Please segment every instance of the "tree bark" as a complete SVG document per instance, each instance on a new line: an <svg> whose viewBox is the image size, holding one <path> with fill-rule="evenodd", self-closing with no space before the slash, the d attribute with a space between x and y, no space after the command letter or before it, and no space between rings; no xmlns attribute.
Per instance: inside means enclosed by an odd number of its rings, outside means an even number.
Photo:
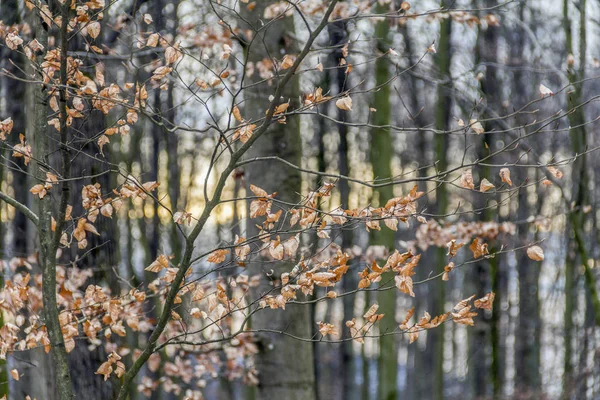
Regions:
<svg viewBox="0 0 600 400"><path fill-rule="evenodd" d="M380 334L388 334L380 336L379 343L378 374L378 398L384 400L394 400L397 395L397 353L395 336L390 334L397 326L395 319L397 290L389 290L378 293L379 312L386 315L379 323ZM371 139L370 160L372 166L374 180L387 179L391 177L391 163L393 152L393 144L390 132L384 128L372 128L370 132ZM375 85L381 88L374 93L373 106L376 110L373 115L373 125L378 126L389 125L391 120L390 85L386 83L390 80L389 64L386 57L378 57L375 62ZM383 54L387 53L390 47L389 36L389 20L386 19L377 23L375 28L376 46L379 53ZM373 231L370 244L375 245L384 245L389 251L394 248L395 232L383 226L380 231ZM374 190L374 203L380 207L384 206L387 201L393 197L393 187L389 185ZM393 273L389 272L382 275L382 282L393 281ZM378 4L374 10L378 13L386 13L389 7Z"/></svg>
<svg viewBox="0 0 600 400"><path fill-rule="evenodd" d="M260 382L257 389L257 399L272 399L307 400L316 398L312 343L299 341L283 334L264 333L259 336L260 351L256 359L256 364ZM294 22L290 17L272 24L268 30L262 29L258 17L263 15L263 10L271 2L264 0L258 0L252 13L242 13L255 30L255 37L250 47L246 48L248 61L256 63L266 58L275 57L279 59L283 53L295 54L298 50L291 48ZM288 118L286 124L275 123L269 127L267 132L252 146L248 154L250 158L260 156L277 156L300 166L302 156L300 130L300 122L298 117ZM298 201L297 193L301 192L301 174L297 171L284 168L275 168L267 163L256 163L246 170L247 182L258 186L271 193L277 191L279 200L294 203ZM252 328L257 330L264 329L281 330L298 337L307 338L312 337L313 331L309 307L299 305L289 304L285 310L261 310L252 317ZM278 81L274 78L271 86L267 81L245 90L245 102L252 105L244 110L245 116L254 120L264 117L264 110L268 109L270 104L268 97L274 91ZM272 284L266 274L273 268L272 277L277 278L284 272L292 270L293 265L289 263L279 262L275 264L252 264L251 273L261 275L260 285L256 289L254 295L259 296L272 288ZM293 77L283 88L282 97L284 102L291 98L290 109L298 107L297 99L300 92L298 77ZM251 78L256 82L262 79L256 75ZM281 102L277 97L273 102Z"/></svg>

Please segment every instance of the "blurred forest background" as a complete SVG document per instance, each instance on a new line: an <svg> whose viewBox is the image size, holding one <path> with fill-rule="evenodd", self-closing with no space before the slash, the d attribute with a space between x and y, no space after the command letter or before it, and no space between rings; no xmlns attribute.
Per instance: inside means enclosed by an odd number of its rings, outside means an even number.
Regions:
<svg viewBox="0 0 600 400"><path fill-rule="evenodd" d="M422 333L412 345L406 335L383 335L378 341L330 343L311 341L318 399L600 399L600 316L594 312L600 254L600 172L596 149L600 144L600 2L583 0L543 0L498 2L493 0L401 3L392 1L348 2L348 6L371 12L424 13L416 18L346 18L327 25L303 65L321 65L321 74L300 75L297 88L320 87L331 96L353 89L353 112L346 112L330 101L296 116L281 129L300 131L300 142L291 142L301 167L328 175L300 174L302 194L340 176L381 183L390 176L402 182L376 188L339 178L330 201L350 210L409 192L416 182L426 193L419 212L431 222L399 224L397 231L368 232L363 228L334 230L320 243L333 242L355 256L343 284L345 290L355 289L362 271L376 252L392 248L411 249L424 254L415 281L424 281L443 270L451 235L472 238L484 232L496 257L479 259L451 272L449 281L434 279L415 287L415 299L392 290L392 297L367 291L311 306L309 323L315 333L321 320L341 327L353 315L362 315L373 301L398 313L391 329L403 320L405 310L415 305L417 317L427 311L437 316L465 297L495 292L493 311L481 310L473 328L451 323ZM107 82L129 72L139 81L149 81L157 59L155 50L134 49L141 17L149 15L153 31L184 45L188 53L173 75L149 93L150 116L143 116L127 135L113 140L102 150L112 162L147 181L161 181L156 197L173 207L197 215L204 209L203 191L217 184L206 176L209 166L218 170L225 165L210 162L220 137L208 134L211 123L228 114L228 100L215 96L200 100L186 82L205 79L197 66L219 58L213 49L227 43L236 50L242 47L218 22L229 15L219 2L196 0L120 0L105 11L109 27L94 41L98 47L116 49L103 55L81 56L90 65L101 60ZM149 197L128 203L110 219L102 219L84 262L94 271L93 278L120 292L124 276L134 285L154 279L143 269L161 254L179 254L184 244L171 215ZM207 251L253 228L244 200L220 204L198 243L199 250ZM51 361L34 352L7 357L1 387L13 400L45 382L42 371ZM1 253L5 261L35 253L36 233L30 221L5 202L1 205ZM15 132L30 131L33 95L27 84L4 73L0 77L0 115L13 117ZM24 204L31 204L31 179L21 159L12 159L4 149L0 171L2 190ZM444 180L435 174L474 161L473 180L499 182L500 166L510 167L512 185L489 195L465 190L457 178ZM224 190L226 198L249 196L248 186L285 169L280 163L266 163L237 168ZM206 399L252 399L254 390L215 373L198 382ZM293 12L287 23L264 39L281 48L307 33L301 14ZM32 22L20 0L1 0L0 15L5 26ZM82 398L111 398L96 387L99 377L78 377L74 371L73 382ZM172 399L186 397L140 383L131 393L133 398ZM162 354L161 368L149 375L158 382L177 377L179 367L169 354ZM1 46L1 69L18 75L26 58ZM84 346L71 354L72 370L99 368ZM108 117L96 112L75 127L80 131L106 126ZM543 262L531 260L523 249L534 242L546 250ZM74 162L74 175L99 173L103 166ZM265 114L251 101L239 105L245 116ZM18 381L9 381L5 372L16 366L26 374ZM116 187L116 178L108 174L98 179L107 187ZM260 0L253 3L256 13L273 3ZM482 121L466 134L470 120ZM476 162L502 148L490 161ZM250 52L249 59L262 60L264 55ZM325 288L316 288L315 297L324 296ZM547 164L559 170L550 178ZM465 261L465 254L458 253L455 264ZM441 8L452 13L427 14ZM283 97L298 97L293 88ZM390 329L382 324L375 333ZM513 148L504 147L519 137ZM7 140L18 143L15 133ZM94 142L88 151L97 154ZM262 68L255 63L256 77ZM205 263L193 272L199 275Z"/></svg>

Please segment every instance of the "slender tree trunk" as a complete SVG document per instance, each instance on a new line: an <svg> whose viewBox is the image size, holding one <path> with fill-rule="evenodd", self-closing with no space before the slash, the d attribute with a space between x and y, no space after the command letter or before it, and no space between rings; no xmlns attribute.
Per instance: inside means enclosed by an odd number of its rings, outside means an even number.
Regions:
<svg viewBox="0 0 600 400"><path fill-rule="evenodd" d="M491 286L490 290L496 294L491 315L486 321L489 325L491 354L490 375L493 397L496 399L501 398L505 371L502 335L500 323L502 309L501 305L506 294L503 290L506 273L505 272L506 264L501 262L505 259L500 255L491 259L482 261L482 273L490 275L489 279ZM488 25L484 28L480 28L478 39L477 54L481 65L485 67L485 76L480 80L481 91L485 99L485 109L482 115L483 119L492 119L500 110L499 102L501 97L499 72L497 67L498 61L498 47L499 27ZM494 151L496 144L495 135L496 125L491 121L484 124L486 133L482 137L479 146L480 157L487 156L489 151ZM490 207L488 201L490 195L478 195L478 206L485 209L482 215L484 221L490 221L497 220L498 210ZM484 166L479 168L480 178L491 177L492 171L490 167ZM478 295L484 296L487 288L480 285ZM489 0L484 3L487 8L495 5L495 0ZM498 251L491 246L490 253ZM481 361L485 363L485 358Z"/></svg>
<svg viewBox="0 0 600 400"><path fill-rule="evenodd" d="M345 21L330 23L328 30L330 37L330 45L335 47L329 58L329 66L334 67L335 81L337 88L337 93L343 93L346 89L347 74L344 67L339 63L343 59L342 48L348 41L348 35ZM341 399L348 399L352 396L354 384L354 363L352 347L352 342L347 341L341 344L341 366L340 371L342 388ZM337 124L339 138L338 159L338 167L340 175L350 176L350 168L348 156L348 127L345 123L347 119L347 112L336 108L338 114L336 119L342 123ZM340 204L343 209L349 209L350 186L347 180L339 180L338 185L340 193ZM354 296L344 296L343 301L344 320L352 320L354 307ZM341 246L344 250L352 246L353 230L345 228L341 233L342 239ZM344 292L348 292L354 289L356 285L354 274L346 274L342 281Z"/></svg>
<svg viewBox="0 0 600 400"><path fill-rule="evenodd" d="M406 386L403 398L421 398L424 391L429 392L429 388L426 388L428 382L421 378L425 375L424 368L424 351L417 345L408 346ZM409 91L412 109L411 111L413 122L417 127L421 128L426 125L424 118L424 112L422 108L426 99L423 98L418 86L418 77L411 75L409 81ZM426 176L428 171L425 167L428 162L427 148L431 145L431 139L425 131L416 132L416 159L419 169L418 176L422 177ZM420 285L414 288L416 295L414 299L415 315L421 315L426 311L427 285ZM404 37L405 49L410 65L411 65L419 58L413 48L413 44L406 24L402 29L402 33ZM428 270L416 268L416 280L426 279L428 275ZM428 252L433 253L435 249L429 249Z"/></svg>
<svg viewBox="0 0 600 400"><path fill-rule="evenodd" d="M397 353L395 337L389 334L396 328L395 314L397 290L388 290L378 294L379 311L386 315L379 324L380 334L384 334L379 340L378 377L378 398L382 400L394 400L397 395ZM391 163L393 152L393 144L390 132L384 128L373 128L370 133L371 139L370 160L373 170L374 180L387 179L391 177ZM373 116L373 124L378 127L390 124L391 118L390 85L386 83L390 77L388 60L384 57L378 57L375 63L375 76L376 86L382 86L374 95L373 106L376 110ZM382 54L386 53L390 48L389 35L389 23L387 19L376 23L375 32L377 50ZM390 250L394 248L395 235L393 231L384 226L380 231L373 231L371 245L382 245ZM382 207L387 201L393 197L393 187L389 185L374 190L374 203ZM389 272L382 275L382 282L393 280L393 273ZM381 13L388 11L388 7L376 6L376 12Z"/></svg>
<svg viewBox="0 0 600 400"><path fill-rule="evenodd" d="M444 399L444 373L443 369L444 355L444 341L445 326L443 324L433 330L428 331L427 338L427 354L431 361L432 375L432 399ZM436 61L440 76L443 81L450 79L450 72L452 55L451 50L451 42L452 28L451 17L441 20L440 27L440 35L438 43L438 52ZM452 82L438 85L438 95L435 116L435 129L445 131L448 127L452 102L451 93ZM433 315L439 315L445 312L445 282L438 279L430 283L432 306L429 312ZM447 154L449 143L449 136L445 134L436 134L434 139L435 155L438 171L443 172L447 170L448 166ZM438 185L436 189L436 205L435 210L438 215L443 215L447 212L448 202L448 196L446 185ZM437 273L443 269L447 260L445 249L437 248L436 252L434 273ZM442 3L442 7L446 7L446 3Z"/></svg>
<svg viewBox="0 0 600 400"><path fill-rule="evenodd" d="M52 210L51 195L37 201L39 221L38 231L40 243L40 251L39 260L42 271L42 285L44 308L44 316L49 339L51 344L51 354L56 375L57 399L62 400L70 400L74 397L66 350L59 320L59 311L57 302L56 283L56 251L58 243L51 228ZM34 153L39 160L33 163L33 170L37 181L46 181L45 172L50 162L49 156L51 148L47 120L48 93L44 85L37 85L35 97ZM66 118L66 91L63 87L60 91L60 143L64 146L61 150L63 157L63 162L61 170L63 176L68 177L70 165L64 162L68 157L66 146L68 132ZM56 5L61 11L62 21L59 38L61 51L60 72L60 80L63 85L67 85L67 70L66 61L68 10L67 6ZM36 22L36 38L44 48L48 49L48 33L40 18ZM62 198L57 223L57 232L61 232L64 219L65 196L69 194L68 183L63 183ZM44 57L42 53L37 58L37 62L41 64Z"/></svg>
<svg viewBox="0 0 600 400"><path fill-rule="evenodd" d="M574 153L581 155L573 162L572 170L573 194L573 207L569 215L570 229L567 229L567 236L572 231L575 240L570 242L575 247L572 251L568 251L565 269L566 284L565 293L565 367L564 396L568 396L572 388L573 380L573 351L572 347L573 317L576 301L574 287L574 279L579 262L583 266L584 270L585 283L594 313L595 324L600 326L600 303L594 272L590 270L585 240L585 223L583 207L589 203L587 160L585 153L587 146L587 136L584 124L585 120L584 110L581 104L583 100L582 85L581 80L585 78L586 52L587 43L586 24L586 0L581 0L578 5L580 18L579 25L579 58L576 63L567 61L567 72L569 83L573 85L573 90L568 93L568 107L571 111L568 116L570 128L571 145ZM565 47L568 55L573 55L573 44L571 22L569 15L569 2L565 0L563 4L563 21L565 33Z"/></svg>
<svg viewBox="0 0 600 400"><path fill-rule="evenodd" d="M519 338L515 343L515 388L517 395L530 399L537 398L540 394L541 386L540 363L540 346L542 323L541 325L540 311L539 288L538 284L541 267L538 263L533 262L523 253L518 256L517 269L519 280L519 313L516 330L515 337ZM521 25L517 25L511 34L511 65L515 68L513 78L512 98L517 100L516 108L521 107L524 101L530 97L529 85L524 67L526 67L523 55L525 51L525 33ZM535 215L537 211L528 200L527 187L519 190L517 218L518 221L524 221L531 215ZM519 224L518 233L519 244L523 245L532 241L532 237L529 232L530 224ZM524 4L520 4L519 13L520 24L524 24ZM519 181L524 183L528 175L524 169L519 171ZM522 125L528 121L522 116L517 124Z"/></svg>

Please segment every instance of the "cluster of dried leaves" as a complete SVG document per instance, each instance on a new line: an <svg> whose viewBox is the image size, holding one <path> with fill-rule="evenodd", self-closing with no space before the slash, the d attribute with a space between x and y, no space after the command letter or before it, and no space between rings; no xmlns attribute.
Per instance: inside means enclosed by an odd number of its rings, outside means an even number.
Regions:
<svg viewBox="0 0 600 400"><path fill-rule="evenodd" d="M242 379L251 384L258 383L252 357L258 352L248 321L253 313L286 308L286 304L314 294L317 287L326 288L325 302L350 293L338 293L337 288L350 269L354 255L330 243L310 256L301 252L302 233L314 231L320 239L330 239L331 232L348 224L364 226L367 231L386 229L397 231L399 222L420 221L415 243L423 250L430 246L447 247L450 260L466 242L475 259L490 254L485 240L494 240L501 234L514 234L515 226L509 223L464 223L442 226L417 214L418 201L423 195L416 185L405 195L389 199L383 206L320 211L320 200L330 196L335 184L327 183L306 195L297 207L287 208L277 202L277 196L251 184L250 216L260 232L253 238L238 237L207 255L208 271L217 272L222 265L234 264L243 270L226 278L207 273L197 278L198 267L189 270L176 295L170 319L157 344L170 358L163 364L157 351L148 359L150 372L162 367L163 379L159 382L143 376L138 391L149 395L161 384L165 391L191 398L202 396L196 389L183 389L195 381L201 388L205 378L221 374L230 379ZM163 303L179 269L170 255L162 254L145 269L157 278L125 293L112 293L105 287L88 284L93 272L66 265L57 268L57 287L60 325L66 350L72 351L81 339L90 348L102 347L108 356L95 372L106 379L123 376L129 363L137 358L141 350L129 347L125 337L151 331L155 323L147 310ZM84 67L84 59L74 55L66 57L66 82L61 81L61 48L46 49L35 39L28 40L32 29L25 23L8 27L0 23L0 35L8 49L22 52L41 73L41 82L48 88L49 126L58 132L87 117L93 109L115 117L113 123L93 137L101 154L113 135L127 136L147 107L148 91L144 82L106 82L103 62ZM154 31L140 31L136 47L156 50L159 55L149 66L151 89L166 90L179 65L194 56L190 50L201 49L200 63L216 63L220 68L207 68L194 81L195 89L210 96L223 94L227 85L238 84L238 73L228 60L237 57L231 37L232 32L251 39L254 32L234 27L182 26L178 43ZM0 330L0 357L38 347L49 351L51 344L42 317L41 276L35 255L27 259L15 258L5 264L13 273L0 292L0 306L7 319ZM159 182L143 182L129 175L116 188L106 189L97 184L85 186L81 193L82 214L74 216L71 204L67 208L60 243L64 249L76 244L79 250L88 247L87 235L98 235L97 218L112 218L126 200L146 199L159 187ZM414 244L408 252L366 250L370 262L360 272L356 292L368 289L397 290L414 298L413 278L421 257ZM415 308L409 310L397 333L406 333L412 344L423 330L434 328L447 321L473 326L476 309L491 309L494 299L493 292L475 301L473 296L459 302L451 311L432 318L426 311L418 322L410 323ZM101 32L104 0L93 0L75 8L74 16L68 25L68 32L80 32L86 42L86 49L99 55L111 50L94 45ZM322 336L346 336L362 344L375 324L385 317L374 303L362 317L346 316L345 329L321 320L317 327ZM259 276L249 276L243 269L248 262L261 259L290 261L291 269L273 278L272 290L253 297L250 289L258 285ZM286 54L280 58L244 63L247 78L256 73L272 85L274 78L297 63L296 55ZM274 2L264 9L264 20L273 20L300 10L306 16L321 15L328 6L327 0L294 3ZM334 98L318 87L304 93L301 106L308 110L332 99L338 109L350 112L355 106L349 92ZM259 123L243 117L237 105L229 112L237 124L223 139L248 143ZM479 17L465 12L427 13L429 21L451 18L467 25L479 24L498 25L497 17L490 15ZM371 9L371 3L360 1L339 2L330 18L349 18ZM42 200L68 178L47 171L45 180L32 186L30 192ZM26 165L36 157L24 134L19 132L19 143L10 146L14 158L23 158ZM62 19L47 6L25 1L28 9L37 8L47 26L61 27ZM393 2L381 2L407 18L393 20L400 24L419 16L406 1L395 10ZM277 102L273 110L274 121L284 124L290 111L290 101ZM173 214L174 224L191 225L195 217L188 211L178 211ZM6 141L14 127L11 117L0 121L0 140ZM470 168L460 178L461 187L476 189ZM348 59L349 48L343 47L341 63L348 75L354 70ZM526 251L531 259L543 261L543 249L534 245ZM509 168L500 169L500 181L512 187ZM471 120L467 126L479 135L485 131L480 121ZM497 187L484 177L478 185L482 193ZM444 268L442 279L447 280L455 265L450 261ZM252 10L256 4L242 0L242 6ZM143 22L150 27L153 18L144 14ZM317 64L311 71L323 72L323 64ZM540 87L541 95L552 95L549 89ZM20 371L12 370L11 377L18 380ZM66 86L65 99L60 99L61 87ZM42 55L43 62L36 66L36 57ZM123 22L119 19L112 29L118 29ZM398 56L392 48L385 55ZM426 51L436 53L433 44ZM57 116L65 112L66 120ZM58 225L52 220L52 231Z"/></svg>

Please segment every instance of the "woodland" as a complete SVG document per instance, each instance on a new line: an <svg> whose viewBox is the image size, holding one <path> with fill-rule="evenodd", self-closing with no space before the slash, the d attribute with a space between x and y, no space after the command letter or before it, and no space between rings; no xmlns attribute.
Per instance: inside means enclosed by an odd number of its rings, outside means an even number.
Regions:
<svg viewBox="0 0 600 400"><path fill-rule="evenodd" d="M0 0L0 399L195 400L600 399L600 272L600 205L600 157L600 2L583 0L53 0Z"/></svg>

